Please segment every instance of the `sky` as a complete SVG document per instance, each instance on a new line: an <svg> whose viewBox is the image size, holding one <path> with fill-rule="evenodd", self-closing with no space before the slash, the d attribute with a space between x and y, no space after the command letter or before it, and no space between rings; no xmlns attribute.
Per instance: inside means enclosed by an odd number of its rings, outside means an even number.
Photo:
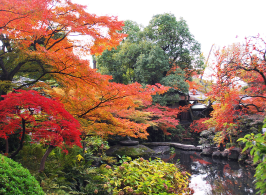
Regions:
<svg viewBox="0 0 266 195"><path fill-rule="evenodd" d="M132 1L122 0L72 0L73 2L84 5L87 5L87 12L99 15L117 16L119 20L131 20L143 25L145 28L153 16L158 14L169 13L174 14L178 21L181 16L187 23L191 33L200 44L204 55L206 59L213 43L215 45L213 50L239 42L244 42L244 37L253 36L260 34L262 37L266 37L265 10L266 4L266 0L186 0L165 0L161 1L151 0L136 0Z"/></svg>

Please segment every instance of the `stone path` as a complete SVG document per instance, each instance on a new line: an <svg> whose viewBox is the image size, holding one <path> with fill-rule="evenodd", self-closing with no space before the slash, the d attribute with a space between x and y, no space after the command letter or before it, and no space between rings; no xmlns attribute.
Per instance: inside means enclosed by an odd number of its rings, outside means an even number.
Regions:
<svg viewBox="0 0 266 195"><path fill-rule="evenodd" d="M188 145L179 143L171 142L147 142L143 143L143 145L150 146L168 146L181 149L185 150L198 151L202 151L202 146L200 146Z"/></svg>

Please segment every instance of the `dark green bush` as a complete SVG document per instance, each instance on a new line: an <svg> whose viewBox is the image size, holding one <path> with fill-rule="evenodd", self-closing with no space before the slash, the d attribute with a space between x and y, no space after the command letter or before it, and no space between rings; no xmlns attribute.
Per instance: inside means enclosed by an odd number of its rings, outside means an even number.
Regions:
<svg viewBox="0 0 266 195"><path fill-rule="evenodd" d="M26 195L30 194L37 195L35 194L41 195L45 193L43 191L36 179L30 174L29 170L24 168L18 163L2 155L0 155L0 194L11 195Z"/></svg>

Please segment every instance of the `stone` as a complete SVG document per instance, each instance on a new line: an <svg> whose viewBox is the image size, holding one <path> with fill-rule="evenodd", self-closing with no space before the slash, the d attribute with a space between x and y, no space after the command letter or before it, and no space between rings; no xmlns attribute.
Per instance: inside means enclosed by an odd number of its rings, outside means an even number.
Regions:
<svg viewBox="0 0 266 195"><path fill-rule="evenodd" d="M198 146L183 144L179 143L167 142L147 142L142 144L144 144L144 145L152 147L155 146L168 146L180 149L191 151L202 151L202 146Z"/></svg>
<svg viewBox="0 0 266 195"><path fill-rule="evenodd" d="M154 148L152 148L156 154L163 154L168 152L168 154L170 150L170 146L158 146Z"/></svg>
<svg viewBox="0 0 266 195"><path fill-rule="evenodd" d="M172 147L181 149L191 151L202 151L202 147L200 146L189 145L185 144L177 143L171 143L170 146Z"/></svg>
<svg viewBox="0 0 266 195"><path fill-rule="evenodd" d="M218 149L217 151L214 151L212 155L213 158L220 158L221 157L221 153Z"/></svg>
<svg viewBox="0 0 266 195"><path fill-rule="evenodd" d="M202 149L202 153L201 151L200 155L212 156L213 150L213 149L209 147L207 148Z"/></svg>
<svg viewBox="0 0 266 195"><path fill-rule="evenodd" d="M238 156L238 161L241 162L245 161L248 157L248 155L246 154L240 153L239 158Z"/></svg>
<svg viewBox="0 0 266 195"><path fill-rule="evenodd" d="M139 141L127 140L122 141L118 142L121 144L119 145L126 146L134 146L139 144Z"/></svg>
<svg viewBox="0 0 266 195"><path fill-rule="evenodd" d="M170 146L171 142L147 142L143 143L144 145L151 146Z"/></svg>
<svg viewBox="0 0 266 195"><path fill-rule="evenodd" d="M234 160L238 160L238 158L240 154L240 148L234 148L230 150L228 155L228 159Z"/></svg>
<svg viewBox="0 0 266 195"><path fill-rule="evenodd" d="M221 153L221 157L224 158L228 158L229 150L225 149L227 150L225 150L222 152Z"/></svg>
<svg viewBox="0 0 266 195"><path fill-rule="evenodd" d="M123 156L123 155L132 157L133 158L141 157L146 155L149 156L153 154L155 154L155 152L151 149L143 145L139 144L140 145L132 146L123 146L119 145L111 146L106 152L107 155L110 156L116 156L118 155Z"/></svg>

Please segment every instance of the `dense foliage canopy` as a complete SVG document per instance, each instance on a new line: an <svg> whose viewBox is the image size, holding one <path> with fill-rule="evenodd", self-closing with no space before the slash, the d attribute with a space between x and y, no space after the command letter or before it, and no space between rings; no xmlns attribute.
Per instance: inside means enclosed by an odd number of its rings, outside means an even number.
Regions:
<svg viewBox="0 0 266 195"><path fill-rule="evenodd" d="M188 25L186 23L182 18L178 22L173 14L165 14L155 15L151 20L148 26L143 29L138 25L131 21L126 21L122 32L129 34L124 40L118 48L110 51L105 51L102 55L97 58L97 68L99 68L101 72L112 75L115 82L126 83L138 82L144 84L150 84L161 83L171 87L175 87L179 84L179 90L186 92L188 91L188 85L183 81L191 78L191 77L195 71L203 69L203 62L200 53L200 45L189 31ZM168 81L173 79L174 76L174 80L172 83ZM170 73L167 71L172 70Z"/></svg>

